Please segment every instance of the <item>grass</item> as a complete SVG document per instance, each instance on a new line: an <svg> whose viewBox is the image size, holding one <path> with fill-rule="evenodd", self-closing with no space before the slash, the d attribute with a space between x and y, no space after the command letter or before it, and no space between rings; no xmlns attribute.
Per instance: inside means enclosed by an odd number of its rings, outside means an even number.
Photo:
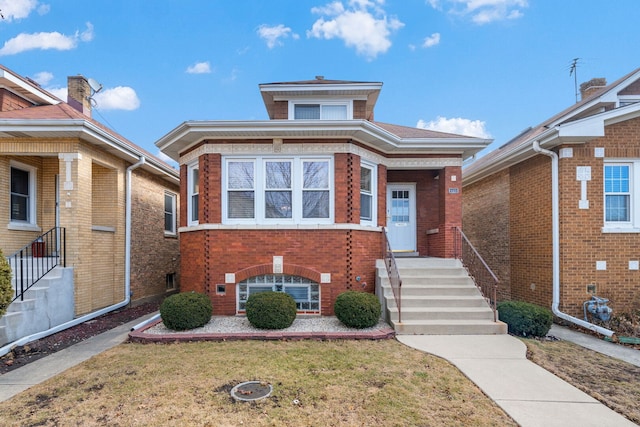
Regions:
<svg viewBox="0 0 640 427"><path fill-rule="evenodd" d="M634 422L640 424L640 407L638 403L640 399L640 367L601 354L566 341L543 341L531 339L523 339L528 349L527 355L530 360L539 365L603 403L607 406Z"/></svg>
<svg viewBox="0 0 640 427"><path fill-rule="evenodd" d="M0 415L4 426L42 425L125 426L162 425L234 426L242 425L261 426L356 426L373 425L396 426L506 426L515 424L510 418L454 367L444 360L409 348L394 340L376 341L248 341L169 344L122 344L42 384L33 387L8 401L0 403ZM266 381L273 385L273 395L259 402L234 402L228 391L238 383L254 380Z"/></svg>

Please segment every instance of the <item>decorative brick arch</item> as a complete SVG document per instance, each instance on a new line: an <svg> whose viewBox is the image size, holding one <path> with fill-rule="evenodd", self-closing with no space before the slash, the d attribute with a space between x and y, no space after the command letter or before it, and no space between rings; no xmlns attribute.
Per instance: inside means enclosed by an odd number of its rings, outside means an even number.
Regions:
<svg viewBox="0 0 640 427"><path fill-rule="evenodd" d="M285 264L283 266L283 274L292 275L303 277L317 283L320 283L321 273L309 268L293 264ZM273 274L273 264L260 264L262 265L257 265L235 272L236 284L248 278L256 276Z"/></svg>

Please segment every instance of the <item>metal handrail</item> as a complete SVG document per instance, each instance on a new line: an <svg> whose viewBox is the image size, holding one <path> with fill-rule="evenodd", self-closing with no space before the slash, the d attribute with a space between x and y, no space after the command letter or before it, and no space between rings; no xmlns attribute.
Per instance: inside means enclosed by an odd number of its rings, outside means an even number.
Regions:
<svg viewBox="0 0 640 427"><path fill-rule="evenodd" d="M493 311L494 318L494 322L497 321L497 291L499 284L499 280L463 232L459 227L454 227L454 247L455 257L461 260L466 269L483 296L487 301Z"/></svg>
<svg viewBox="0 0 640 427"><path fill-rule="evenodd" d="M25 292L38 282L45 275L58 265L66 266L66 235L65 228L61 227L55 227L45 233L37 237L31 242L7 258L13 274L15 294L12 302L18 299L23 300Z"/></svg>
<svg viewBox="0 0 640 427"><path fill-rule="evenodd" d="M401 289L402 283L396 261L388 239L386 230L383 226L382 230L383 232L383 245L384 261L387 271L390 283L398 311L398 323L402 323L401 316Z"/></svg>

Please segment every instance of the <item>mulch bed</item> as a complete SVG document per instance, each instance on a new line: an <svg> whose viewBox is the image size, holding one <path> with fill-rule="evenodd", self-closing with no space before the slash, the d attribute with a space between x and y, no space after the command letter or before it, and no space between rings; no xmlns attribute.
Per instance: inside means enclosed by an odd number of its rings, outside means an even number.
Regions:
<svg viewBox="0 0 640 427"><path fill-rule="evenodd" d="M0 375L26 365L31 362L47 356L82 341L153 312L159 310L159 303L146 303L135 307L125 307L41 339L13 349L10 353L0 358Z"/></svg>

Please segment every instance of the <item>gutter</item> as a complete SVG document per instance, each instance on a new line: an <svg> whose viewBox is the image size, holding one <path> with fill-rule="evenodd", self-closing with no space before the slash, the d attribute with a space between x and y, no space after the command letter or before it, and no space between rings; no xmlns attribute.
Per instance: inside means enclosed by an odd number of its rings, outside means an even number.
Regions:
<svg viewBox="0 0 640 427"><path fill-rule="evenodd" d="M613 336L615 332L578 318L569 315L559 310L560 294L560 254L559 215L559 201L558 156L555 152L541 148L538 140L532 141L532 149L537 153L545 155L551 158L552 164L552 171L551 175L552 183L552 283L553 292L552 297L552 310L553 314L562 319L570 322L587 329L609 337Z"/></svg>
<svg viewBox="0 0 640 427"><path fill-rule="evenodd" d="M146 159L141 156L138 162L128 167L126 171L126 213L125 236L125 285L124 300L115 304L77 318L54 327L19 339L0 348L0 357L4 356L14 348L51 335L95 318L123 307L129 304L131 295L130 286L131 252L131 174L133 170L144 165Z"/></svg>

